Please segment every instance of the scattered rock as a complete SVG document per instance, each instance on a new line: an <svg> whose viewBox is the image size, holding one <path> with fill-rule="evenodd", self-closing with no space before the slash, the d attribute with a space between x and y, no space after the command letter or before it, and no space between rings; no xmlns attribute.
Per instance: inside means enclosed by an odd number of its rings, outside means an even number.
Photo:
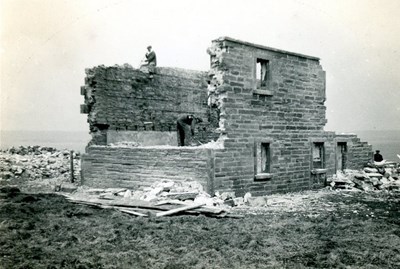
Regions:
<svg viewBox="0 0 400 269"><path fill-rule="evenodd" d="M243 199L244 203L247 203L249 198L252 197L251 193L247 192L244 196Z"/></svg>
<svg viewBox="0 0 400 269"><path fill-rule="evenodd" d="M19 147L13 147L7 150L0 151L0 175L2 180L7 180L11 181L15 178L20 178L30 180L35 180L57 178L64 178L69 181L70 177L70 151L68 150L59 151L54 148L49 147L29 146L27 147L21 146ZM79 179L80 173L80 153L74 153L74 175L75 179Z"/></svg>
<svg viewBox="0 0 400 269"><path fill-rule="evenodd" d="M129 190L127 190L124 194L123 198L124 196L124 198L128 198L132 196L132 192Z"/></svg>
<svg viewBox="0 0 400 269"><path fill-rule="evenodd" d="M234 192L223 192L220 196L219 198L223 200L225 200L232 199L236 197Z"/></svg>
<svg viewBox="0 0 400 269"><path fill-rule="evenodd" d="M12 178L14 174L11 172L1 172L0 175L0 179L7 180Z"/></svg>
<svg viewBox="0 0 400 269"><path fill-rule="evenodd" d="M235 203L233 199L226 199L228 200L224 200L224 204L230 206L231 207L235 206Z"/></svg>
<svg viewBox="0 0 400 269"><path fill-rule="evenodd" d="M194 199L194 203L201 204L205 204L207 206L214 206L214 199L210 197L208 197L204 195L199 195Z"/></svg>
<svg viewBox="0 0 400 269"><path fill-rule="evenodd" d="M379 179L383 177L383 175L379 173L369 173L366 175L370 178L374 177Z"/></svg>
<svg viewBox="0 0 400 269"><path fill-rule="evenodd" d="M248 197L247 199L247 203L249 206L256 207L262 207L267 205L267 197L263 196L259 196L261 197Z"/></svg>
<svg viewBox="0 0 400 269"><path fill-rule="evenodd" d="M343 171L337 171L337 174L333 176L327 180L328 184L333 188L344 189L351 189L355 188L363 191L382 190L397 190L397 184L400 186L399 173L399 168L400 164L397 164L392 162L388 162L385 164L380 164L380 167L378 169L374 167L365 167L362 171L358 171L347 169ZM396 183L396 184L393 188L393 183Z"/></svg>
<svg viewBox="0 0 400 269"><path fill-rule="evenodd" d="M364 170L366 173L376 173L379 171L375 168L365 167Z"/></svg>
<svg viewBox="0 0 400 269"><path fill-rule="evenodd" d="M242 197L238 197L233 199L235 207L236 206L240 206L244 205L244 198Z"/></svg>

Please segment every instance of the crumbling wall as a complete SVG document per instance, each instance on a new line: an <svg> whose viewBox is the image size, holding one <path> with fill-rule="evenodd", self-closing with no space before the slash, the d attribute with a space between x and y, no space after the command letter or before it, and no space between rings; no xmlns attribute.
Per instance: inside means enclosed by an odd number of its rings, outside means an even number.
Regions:
<svg viewBox="0 0 400 269"><path fill-rule="evenodd" d="M217 88L217 102L221 113L219 125L219 129L223 136L228 137L225 141L225 151L216 153L215 160L215 189L220 190L233 190L239 195L248 191L260 195L275 192L294 191L324 186L326 177L335 173L335 133L322 130L326 124L325 89L325 75L318 58L270 48L228 38L221 38L213 41L212 47L208 49L211 59L211 69L209 73ZM263 143L269 144L270 156L270 171L257 177L258 156L257 149ZM256 69L257 61L269 62L268 81L266 87L259 87L260 83L257 78ZM324 149L324 169L316 169L313 165L313 147L316 142L322 144ZM355 146L351 150L353 158L357 156L357 150Z"/></svg>
<svg viewBox="0 0 400 269"><path fill-rule="evenodd" d="M126 131L145 131L172 132L176 131L176 119L182 115L193 114L200 118L204 121L197 126L197 139L204 143L218 137L214 130L217 126L211 124L209 120L209 108L207 104L207 72L193 71L174 68L157 68L157 74L152 78L147 74L126 65L110 67L100 66L86 70L85 86L81 87L81 94L85 96L85 104L81 106L81 113L88 113L88 120L92 137L90 144L103 145L107 144L107 130Z"/></svg>
<svg viewBox="0 0 400 269"><path fill-rule="evenodd" d="M347 165L346 169L358 170L362 169L366 166L368 162L373 160L373 155L372 146L368 144L368 142L361 141L356 134L336 134L335 137L336 143L345 142L348 148L347 157Z"/></svg>
<svg viewBox="0 0 400 269"><path fill-rule="evenodd" d="M86 84L80 91L86 97L80 111L87 113L92 137L91 145L82 157L82 173L85 184L93 186L110 186L133 187L148 185L157 180L164 179L183 180L187 179L200 181L208 191L235 191L238 196L248 192L257 195L317 188L324 186L327 178L335 173L337 169L358 169L372 157L372 147L353 135L340 135L323 130L326 123L325 90L325 75L318 58L280 50L224 37L213 41L212 45L207 51L210 56L211 68L209 73L169 68L158 68L153 78L128 66L105 67L101 66L87 70ZM166 147L111 147L102 145L123 140L143 140L143 145L170 145L176 129L176 118L186 114L194 114L204 120L198 125L196 138L202 143L217 139L222 146L217 149ZM208 103L207 95L211 88L214 93L212 102ZM265 80L258 78L258 65ZM345 153L340 153L338 149L344 145ZM340 156L342 165L337 165ZM211 81L209 88L206 81Z"/></svg>

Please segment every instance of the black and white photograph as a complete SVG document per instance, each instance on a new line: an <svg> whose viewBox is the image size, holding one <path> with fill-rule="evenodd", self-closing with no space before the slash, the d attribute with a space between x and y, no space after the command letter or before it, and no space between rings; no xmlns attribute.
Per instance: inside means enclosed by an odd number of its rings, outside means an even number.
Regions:
<svg viewBox="0 0 400 269"><path fill-rule="evenodd" d="M293 268L394 269L400 267L400 2L392 0L110 0L0 0L0 269L91 269L180 269Z"/></svg>

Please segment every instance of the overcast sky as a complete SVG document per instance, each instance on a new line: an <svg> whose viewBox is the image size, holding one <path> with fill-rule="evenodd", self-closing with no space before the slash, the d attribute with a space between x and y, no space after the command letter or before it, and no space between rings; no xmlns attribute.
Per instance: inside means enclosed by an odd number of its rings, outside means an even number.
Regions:
<svg viewBox="0 0 400 269"><path fill-rule="evenodd" d="M157 54L159 66L168 66L207 71L209 67L209 58L206 51L212 40L221 36L227 36L267 46L318 57L327 75L327 130L343 131L400 129L400 1L396 0L299 0L221 1L213 0L183 1L83 0L1 0L1 130L88 130L87 115L81 114L79 106L85 102L80 93L80 86L84 85L85 69L102 64L109 66L127 63L137 67L144 54L148 44L152 44Z"/></svg>

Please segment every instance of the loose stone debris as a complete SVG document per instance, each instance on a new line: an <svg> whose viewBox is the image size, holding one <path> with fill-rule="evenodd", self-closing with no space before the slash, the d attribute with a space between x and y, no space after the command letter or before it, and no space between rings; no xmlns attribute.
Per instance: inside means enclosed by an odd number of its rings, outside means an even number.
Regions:
<svg viewBox="0 0 400 269"><path fill-rule="evenodd" d="M338 171L332 178L328 179L328 183L332 188L339 189L345 189L366 191L379 190L400 190L400 182L399 177L400 171L400 167L399 163L393 162L383 161L381 162L377 162L369 163L362 171L350 170L346 169L343 171Z"/></svg>
<svg viewBox="0 0 400 269"><path fill-rule="evenodd" d="M251 193L247 193L242 197L236 197L234 192L217 192L212 196L203 190L202 185L195 181L182 181L176 182L169 180L162 180L154 183L148 187L143 187L135 190L123 188L95 189L84 186L79 186L80 154L66 150L59 151L53 148L34 146L13 148L0 152L0 182L12 184L27 180L36 185L48 181L52 186L52 191L64 195L71 202L102 208L111 208L137 217L157 217L170 216L179 214L202 215L219 218L224 217L240 218L247 214L259 214L266 210L287 211L297 210L298 205L306 206L303 211L307 212L308 204L303 201L309 201L310 205L315 202L311 197L316 196L307 192L301 193L284 195L280 194L258 197L252 197ZM399 163L384 161L371 163L361 171L351 170L338 171L336 175L327 180L327 192L317 192L321 195L325 195L330 189L352 191L400 191L400 167ZM71 183L71 155L73 160L75 183ZM21 187L15 184L15 188ZM324 209L329 211L329 207Z"/></svg>
<svg viewBox="0 0 400 269"><path fill-rule="evenodd" d="M60 182L64 180L68 182L71 178L71 155L73 159L73 178L79 181L80 175L80 152L72 152L69 150L58 150L51 147L29 146L27 147L21 146L19 147L13 147L7 150L0 151L0 180L11 181L27 179L32 181L37 180L58 178Z"/></svg>
<svg viewBox="0 0 400 269"><path fill-rule="evenodd" d="M192 145L184 146L185 147L190 147L203 148L222 149L223 145L222 140L223 142L224 138L223 136L222 138L216 141L211 141L207 143L203 144L202 144L198 141L194 141ZM103 147L119 148L117 147L132 148L143 147L143 146L140 142L136 141L129 141L131 142L123 141L125 142L121 142L111 143ZM147 144L146 148L175 148L178 146L166 145L160 145L148 146Z"/></svg>

